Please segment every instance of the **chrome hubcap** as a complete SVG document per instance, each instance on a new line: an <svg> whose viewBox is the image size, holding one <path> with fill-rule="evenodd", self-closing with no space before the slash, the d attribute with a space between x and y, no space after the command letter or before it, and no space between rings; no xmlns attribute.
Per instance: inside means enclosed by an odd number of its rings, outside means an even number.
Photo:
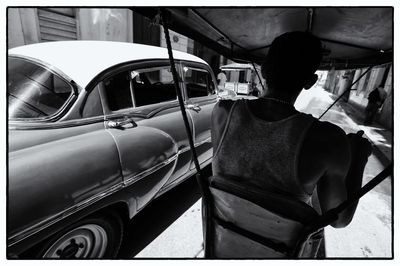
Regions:
<svg viewBox="0 0 400 266"><path fill-rule="evenodd" d="M106 232L101 226L94 224L87 224L78 227L68 232L59 238L51 247L47 249L43 256L45 258L99 258L103 257L107 247L108 240Z"/></svg>

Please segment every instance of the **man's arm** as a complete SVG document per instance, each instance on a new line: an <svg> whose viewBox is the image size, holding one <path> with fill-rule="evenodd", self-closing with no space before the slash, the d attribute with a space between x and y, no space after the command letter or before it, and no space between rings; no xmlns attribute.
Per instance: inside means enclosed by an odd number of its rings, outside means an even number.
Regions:
<svg viewBox="0 0 400 266"><path fill-rule="evenodd" d="M351 153L351 164L348 172L346 178L347 196L348 198L353 197L355 193L359 191L362 185L363 175L366 164L370 155L371 155L372 149L370 142L366 139L354 134L347 135L350 147ZM350 223L357 207L359 201L355 201L353 205L344 210L342 215L349 218L349 221L344 221L346 225Z"/></svg>
<svg viewBox="0 0 400 266"><path fill-rule="evenodd" d="M324 173L318 182L317 186L318 196L322 213L324 213L331 209L336 207L347 199L346 177L351 164L351 153L349 144L345 132L332 124L324 123L324 126L320 128L320 134L324 134L327 138L329 142L326 147L325 167L325 171ZM332 226L337 227L343 227L347 225L346 221L348 221L350 217L340 215L338 220L333 223Z"/></svg>
<svg viewBox="0 0 400 266"><path fill-rule="evenodd" d="M362 182L364 169L369 155L371 154L371 146L367 140L355 134L350 134L346 136L343 131L336 127L332 127L330 138L332 139L330 149L328 162L326 171L318 183L317 187L322 213L336 207L360 189ZM339 228L347 226L351 221L354 215L358 202L349 207L340 214L338 220L331 224L334 227Z"/></svg>

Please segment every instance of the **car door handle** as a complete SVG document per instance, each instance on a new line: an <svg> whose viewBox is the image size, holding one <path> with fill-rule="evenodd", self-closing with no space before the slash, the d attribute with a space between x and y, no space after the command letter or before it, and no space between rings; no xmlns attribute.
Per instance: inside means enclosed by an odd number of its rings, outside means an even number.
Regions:
<svg viewBox="0 0 400 266"><path fill-rule="evenodd" d="M186 108L191 110L195 110L193 111L197 112L201 111L201 107L197 104L190 104L186 105Z"/></svg>
<svg viewBox="0 0 400 266"><path fill-rule="evenodd" d="M130 128L137 127L137 124L133 121L135 120L128 118L126 118L122 120L108 120L107 123L107 127L110 128L125 129L126 127L124 126L131 124Z"/></svg>

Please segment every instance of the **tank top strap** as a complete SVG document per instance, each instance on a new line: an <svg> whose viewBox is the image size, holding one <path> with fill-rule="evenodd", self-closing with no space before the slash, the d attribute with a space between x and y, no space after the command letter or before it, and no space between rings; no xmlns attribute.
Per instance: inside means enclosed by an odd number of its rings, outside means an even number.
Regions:
<svg viewBox="0 0 400 266"><path fill-rule="evenodd" d="M223 128L221 136L219 140L218 141L218 145L215 151L213 152L213 156L217 156L216 155L220 149L224 140L226 136L226 134L230 126L232 117L235 109L237 105L238 101L235 101L231 106L226 120L224 128Z"/></svg>

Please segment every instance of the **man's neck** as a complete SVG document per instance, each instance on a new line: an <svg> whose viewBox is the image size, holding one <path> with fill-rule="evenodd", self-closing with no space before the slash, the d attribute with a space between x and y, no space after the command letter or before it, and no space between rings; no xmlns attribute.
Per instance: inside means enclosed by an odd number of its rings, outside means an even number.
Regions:
<svg viewBox="0 0 400 266"><path fill-rule="evenodd" d="M289 103L293 105L294 105L295 102L301 91L301 90L297 92L289 92L283 91L271 90L272 89L268 90L267 91L263 96L263 97L268 98L272 98L281 100Z"/></svg>

